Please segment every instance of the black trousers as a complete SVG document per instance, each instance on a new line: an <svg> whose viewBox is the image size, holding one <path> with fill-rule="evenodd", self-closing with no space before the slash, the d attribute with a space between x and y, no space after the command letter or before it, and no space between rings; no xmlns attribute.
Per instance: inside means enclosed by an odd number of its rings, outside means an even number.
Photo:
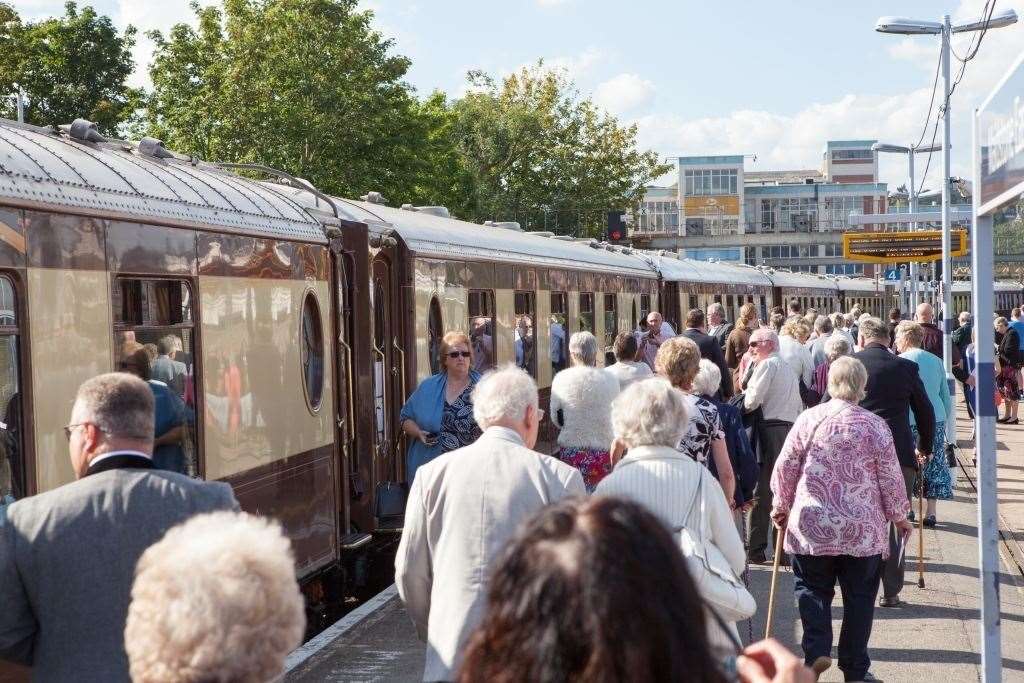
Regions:
<svg viewBox="0 0 1024 683"><path fill-rule="evenodd" d="M773 500L770 482L775 463L793 423L772 420L759 425L757 436L757 454L760 467L759 479L754 489L755 505L749 512L747 548L748 556L756 558L761 555L768 556L769 543L774 549L774 540L777 533L770 517Z"/></svg>
<svg viewBox="0 0 1024 683"><path fill-rule="evenodd" d="M838 647L838 666L843 672L846 681L861 681L872 663L868 654L868 644L873 624L874 604L880 581L882 563L881 554L867 557L792 555L791 564L795 579L795 589L803 630L802 647L807 665L819 657L831 655L833 637L831 607L838 581L843 599L843 617Z"/></svg>

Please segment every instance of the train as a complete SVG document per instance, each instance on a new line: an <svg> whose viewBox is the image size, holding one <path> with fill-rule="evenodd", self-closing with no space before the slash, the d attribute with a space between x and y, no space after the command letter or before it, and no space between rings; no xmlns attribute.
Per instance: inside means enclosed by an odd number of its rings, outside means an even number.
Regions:
<svg viewBox="0 0 1024 683"><path fill-rule="evenodd" d="M527 232L511 222L478 224L452 218L444 207L386 206L374 192L359 200L329 196L301 178L263 166L213 163L175 152L150 137L137 142L107 139L81 118L68 126L38 127L0 119L0 446L0 495L7 501L54 488L74 479L62 435L78 385L91 376L117 369L126 349L149 344L177 349L175 358L188 368L181 395L192 415L182 446L195 476L229 482L244 510L278 519L292 540L301 584L313 617L373 586L400 534L406 470L399 409L419 382L439 370L439 339L449 330L463 330L472 337L479 371L512 361L534 376L546 404L553 376L566 362L565 338L572 332L589 329L607 348L620 331L635 330L651 310L660 310L678 331L687 311L719 301L733 320L744 303L754 303L763 318L792 299L823 311L861 309L882 316L894 298L874 280L820 276L727 263L711 263L541 232Z"/></svg>

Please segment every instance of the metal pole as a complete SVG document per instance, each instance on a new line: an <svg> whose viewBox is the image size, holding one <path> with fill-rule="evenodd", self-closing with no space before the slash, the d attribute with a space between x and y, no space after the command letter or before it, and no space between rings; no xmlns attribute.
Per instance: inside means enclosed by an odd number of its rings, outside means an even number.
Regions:
<svg viewBox="0 0 1024 683"><path fill-rule="evenodd" d="M950 195L950 154L951 132L950 89L950 71L951 31L949 15L944 15L944 24L942 56L942 66L944 86L943 132L942 144L943 150L942 177L942 276L940 289L942 320L943 342L943 363L951 399L946 418L946 443L956 443L956 420L955 411L956 383L952 373L952 277Z"/></svg>
<svg viewBox="0 0 1024 683"><path fill-rule="evenodd" d="M909 306L908 307L909 298L906 284L907 282L907 270L905 266L900 266L899 271L900 276L899 281L899 299L898 297L899 306L905 316L908 310Z"/></svg>
<svg viewBox="0 0 1024 683"><path fill-rule="evenodd" d="M981 593L981 650L982 682L997 683L1001 680L1001 643L997 497L996 408L994 402L995 383L994 358L994 332L990 316L994 308L994 296L991 284L994 280L992 217L979 215L981 200L981 157L978 139L978 113L976 109L973 118L973 223L971 253L972 263L972 304L973 308L976 362L975 454L978 474L978 534Z"/></svg>
<svg viewBox="0 0 1024 683"><path fill-rule="evenodd" d="M909 304L904 312L908 314L908 319L913 319L914 310L918 302L918 264L914 261L910 261L910 281ZM911 147L908 154L909 160L909 172L910 188L908 200L909 209L911 213L917 212L918 202L917 191L915 183L915 148ZM916 231L917 227L917 222L912 222L910 226L910 231Z"/></svg>

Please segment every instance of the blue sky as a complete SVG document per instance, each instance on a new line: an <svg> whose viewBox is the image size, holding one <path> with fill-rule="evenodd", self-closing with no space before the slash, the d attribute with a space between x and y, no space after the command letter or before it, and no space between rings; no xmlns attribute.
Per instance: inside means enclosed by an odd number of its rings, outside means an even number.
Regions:
<svg viewBox="0 0 1024 683"><path fill-rule="evenodd" d="M477 67L499 76L541 58L551 67L565 69L583 92L625 121L639 125L641 143L663 155L730 153L757 154L749 169L816 168L826 139L878 138L907 145L919 139L925 119L938 50L936 37L903 38L875 33L873 26L879 15L892 14L938 20L944 11L962 17L979 14L984 0L898 0L733 2L573 0L364 0L362 5L375 11L377 29L395 40L395 51L413 59L408 79L422 95L438 87L456 96L464 91L466 70ZM977 59L971 62L953 101L954 174L967 175L970 161L969 112L983 98L1024 46L1024 26L990 31ZM187 0L97 0L92 4L120 24L163 29L190 17ZM37 17L62 12L63 0L13 0L24 16ZM885 154L880 168L883 181L902 183L906 161ZM141 40L135 55L140 67L136 80L143 84L151 45ZM1013 7L1024 15L1024 0L1000 0L998 9ZM963 54L967 38L954 42Z"/></svg>

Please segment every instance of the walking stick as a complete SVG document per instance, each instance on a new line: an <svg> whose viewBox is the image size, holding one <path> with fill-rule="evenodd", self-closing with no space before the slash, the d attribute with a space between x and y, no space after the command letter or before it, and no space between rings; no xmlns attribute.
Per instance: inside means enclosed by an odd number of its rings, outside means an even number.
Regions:
<svg viewBox="0 0 1024 683"><path fill-rule="evenodd" d="M770 585L769 600L766 618L765 639L770 637L775 601L776 585L781 556L783 551L783 541L785 533L785 528L778 528L771 580Z"/></svg>
<svg viewBox="0 0 1024 683"><path fill-rule="evenodd" d="M923 470L922 472L918 499L919 505L918 515L919 535L918 570L919 577L918 582L919 588L925 588L923 555L924 543L923 539L924 517L924 487Z"/></svg>

